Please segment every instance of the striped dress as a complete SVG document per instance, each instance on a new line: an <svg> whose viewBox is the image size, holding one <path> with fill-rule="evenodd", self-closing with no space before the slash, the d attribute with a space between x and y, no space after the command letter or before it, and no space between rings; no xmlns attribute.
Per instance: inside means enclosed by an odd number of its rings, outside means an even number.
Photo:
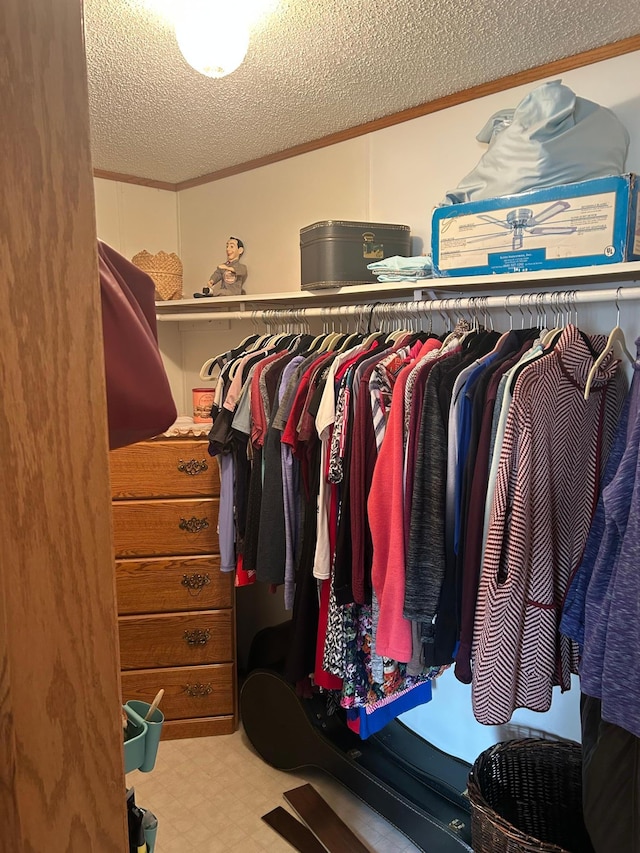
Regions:
<svg viewBox="0 0 640 853"><path fill-rule="evenodd" d="M551 352L525 368L517 380L507 420L482 567L474 629L472 695L474 715L484 725L506 724L517 707L546 712L550 706L554 684L569 690L571 672L577 672L577 648L568 638L559 636L558 626L566 590L583 552L598 493L598 486L626 393L627 379L612 356L605 360L593 384L588 402L584 400L584 386L596 352L601 352L607 339L603 336L586 337L574 326L567 326Z"/></svg>

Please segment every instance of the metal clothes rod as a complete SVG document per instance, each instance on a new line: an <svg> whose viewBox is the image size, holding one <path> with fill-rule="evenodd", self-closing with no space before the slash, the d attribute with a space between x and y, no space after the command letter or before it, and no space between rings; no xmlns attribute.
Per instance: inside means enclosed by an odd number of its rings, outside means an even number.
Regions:
<svg viewBox="0 0 640 853"><path fill-rule="evenodd" d="M308 318L337 319L348 317L366 318L370 313L375 318L394 316L414 316L426 313L456 311L489 311L493 309L555 309L583 304L640 300L640 287L620 287L587 291L559 290L496 296L456 297L432 300L415 300L399 302L378 301L342 306L278 309L266 309L204 313L189 313L168 315L158 314L157 321L166 321L251 320L271 325L284 321L294 322Z"/></svg>

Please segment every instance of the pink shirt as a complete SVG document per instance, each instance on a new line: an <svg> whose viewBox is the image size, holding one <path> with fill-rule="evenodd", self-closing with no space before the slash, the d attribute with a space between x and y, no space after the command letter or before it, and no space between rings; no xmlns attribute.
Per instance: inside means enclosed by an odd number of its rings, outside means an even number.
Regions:
<svg viewBox="0 0 640 853"><path fill-rule="evenodd" d="M367 505L368 515L373 544L372 585L379 602L379 619L375 647L376 654L402 662L410 662L412 655L412 637L411 622L403 617L405 585L404 519L403 512L403 474L404 452L403 435L404 413L404 386L412 368L411 364L403 369L396 380L388 423L374 472Z"/></svg>

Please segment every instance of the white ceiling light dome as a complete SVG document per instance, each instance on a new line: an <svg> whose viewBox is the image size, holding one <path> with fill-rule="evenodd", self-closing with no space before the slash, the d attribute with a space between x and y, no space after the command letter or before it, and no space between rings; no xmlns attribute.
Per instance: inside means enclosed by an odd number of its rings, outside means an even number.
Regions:
<svg viewBox="0 0 640 853"><path fill-rule="evenodd" d="M175 16L175 31L178 45L186 61L201 74L214 78L221 78L235 71L243 62L249 46L249 26L241 10L229 0L184 0Z"/></svg>

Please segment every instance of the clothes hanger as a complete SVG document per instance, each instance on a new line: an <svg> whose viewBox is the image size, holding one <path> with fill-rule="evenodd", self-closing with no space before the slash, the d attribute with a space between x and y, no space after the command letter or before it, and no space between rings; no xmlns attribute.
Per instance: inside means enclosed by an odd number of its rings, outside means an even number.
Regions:
<svg viewBox="0 0 640 853"><path fill-rule="evenodd" d="M317 350L318 354L326 353L332 349L332 346L335 341L339 337L337 333L332 331L325 335L324 339L321 341L320 345Z"/></svg>
<svg viewBox="0 0 640 853"><path fill-rule="evenodd" d="M220 366L219 359L226 354L222 354L222 356L217 356L207 359L200 369L199 374L199 378L204 381L217 381L220 374ZM214 377L212 368L218 366L218 375Z"/></svg>
<svg viewBox="0 0 640 853"><path fill-rule="evenodd" d="M361 343L361 336L357 333L350 333L345 340L341 346L341 350L344 351L360 343Z"/></svg>
<svg viewBox="0 0 640 853"><path fill-rule="evenodd" d="M545 348L550 345L553 340L562 330L559 324L559 292L555 291L550 294L549 301L553 307L555 302L555 312L553 318L553 327L549 329L547 322L546 309L544 313L544 322L541 329L540 344Z"/></svg>
<svg viewBox="0 0 640 853"><path fill-rule="evenodd" d="M449 345L452 341L457 340L463 341L472 330L465 321L466 328L457 322L453 329L444 337L441 349L443 349ZM439 310L440 315L445 324L445 329L451 326L451 319L446 313L449 309L449 301L448 297L445 301L444 314ZM459 298L454 301L459 304Z"/></svg>
<svg viewBox="0 0 640 853"><path fill-rule="evenodd" d="M341 338L341 334L333 330L327 334L317 350L319 354L325 352L332 350L336 342ZM329 317L330 319L333 312L333 307L328 308Z"/></svg>
<svg viewBox="0 0 640 853"><path fill-rule="evenodd" d="M254 331L243 339L238 345L229 351L219 354L206 360L200 369L199 374L200 379L207 381L215 381L219 378L220 372L223 366L229 359L229 357L235 357L245 350L253 348L257 342L261 340L262 336L258 333L256 316L257 312L252 312L251 322L254 327ZM217 365L218 369L218 375L214 376L213 371Z"/></svg>
<svg viewBox="0 0 640 853"><path fill-rule="evenodd" d="M330 342L329 347L339 353L345 352L350 347L346 344L354 336L349 332L344 332L342 329L342 319L340 316L340 331L336 333L337 337L332 341ZM337 308L338 316L340 313L340 308Z"/></svg>
<svg viewBox="0 0 640 853"><path fill-rule="evenodd" d="M323 321L323 331L314 338L310 344L307 350L308 354L318 353L320 352L320 348L325 341L329 333L328 328L326 321Z"/></svg>
<svg viewBox="0 0 640 853"><path fill-rule="evenodd" d="M374 313L377 307L382 304L379 302L374 302L369 311L369 316L365 335L362 342L363 347L368 348L373 344L373 342L379 338L380 332L378 331L372 331L372 322Z"/></svg>
<svg viewBox="0 0 640 853"><path fill-rule="evenodd" d="M388 339L393 342L396 343L402 338L413 335L413 331L403 328L393 331L388 337Z"/></svg>
<svg viewBox="0 0 640 853"><path fill-rule="evenodd" d="M317 352L325 337L324 333L316 336L312 341L308 347L307 352L309 355L313 354Z"/></svg>
<svg viewBox="0 0 640 853"><path fill-rule="evenodd" d="M619 324L620 314L618 299L619 293L622 288L618 288L616 292L616 303L617 315L616 326L612 329L604 349L593 365L589 372L585 386L584 399L588 400L592 383L597 374L600 367L609 354L617 350L618 357L626 356L631 364L635 364L635 360L627 348L625 340L624 333Z"/></svg>
<svg viewBox="0 0 640 853"><path fill-rule="evenodd" d="M341 333L340 338L336 342L334 346L335 351L340 354L345 353L349 349L356 345L352 340L358 336L351 333Z"/></svg>
<svg viewBox="0 0 640 853"><path fill-rule="evenodd" d="M340 308L335 308L339 318L338 321L338 329L336 333L336 338L331 343L331 349L339 353L345 352L345 343L350 336L349 332L343 329L343 316L341 313Z"/></svg>
<svg viewBox="0 0 640 853"><path fill-rule="evenodd" d="M398 329L393 327L397 319L394 314L393 309L385 305L382 305L381 310L382 316L381 318L383 326L391 327L388 332L381 332L384 336L383 343L387 345L395 344L396 340L396 336L400 333Z"/></svg>
<svg viewBox="0 0 640 853"><path fill-rule="evenodd" d="M328 321L323 319L323 331L312 342L308 350L311 353L315 353L320 354L327 351L327 339L334 333L329 331L328 326ZM331 309L327 307L327 311L330 313Z"/></svg>
<svg viewBox="0 0 640 853"><path fill-rule="evenodd" d="M298 355L306 351L309 343L313 338L309 333L308 328L308 323L303 323L303 312L298 310L290 309L289 313L291 321L290 326L290 331L293 337L288 345L287 349L291 352Z"/></svg>
<svg viewBox="0 0 640 853"><path fill-rule="evenodd" d="M362 344L364 348L369 348L374 342L380 338L380 331L369 331L363 339Z"/></svg>

